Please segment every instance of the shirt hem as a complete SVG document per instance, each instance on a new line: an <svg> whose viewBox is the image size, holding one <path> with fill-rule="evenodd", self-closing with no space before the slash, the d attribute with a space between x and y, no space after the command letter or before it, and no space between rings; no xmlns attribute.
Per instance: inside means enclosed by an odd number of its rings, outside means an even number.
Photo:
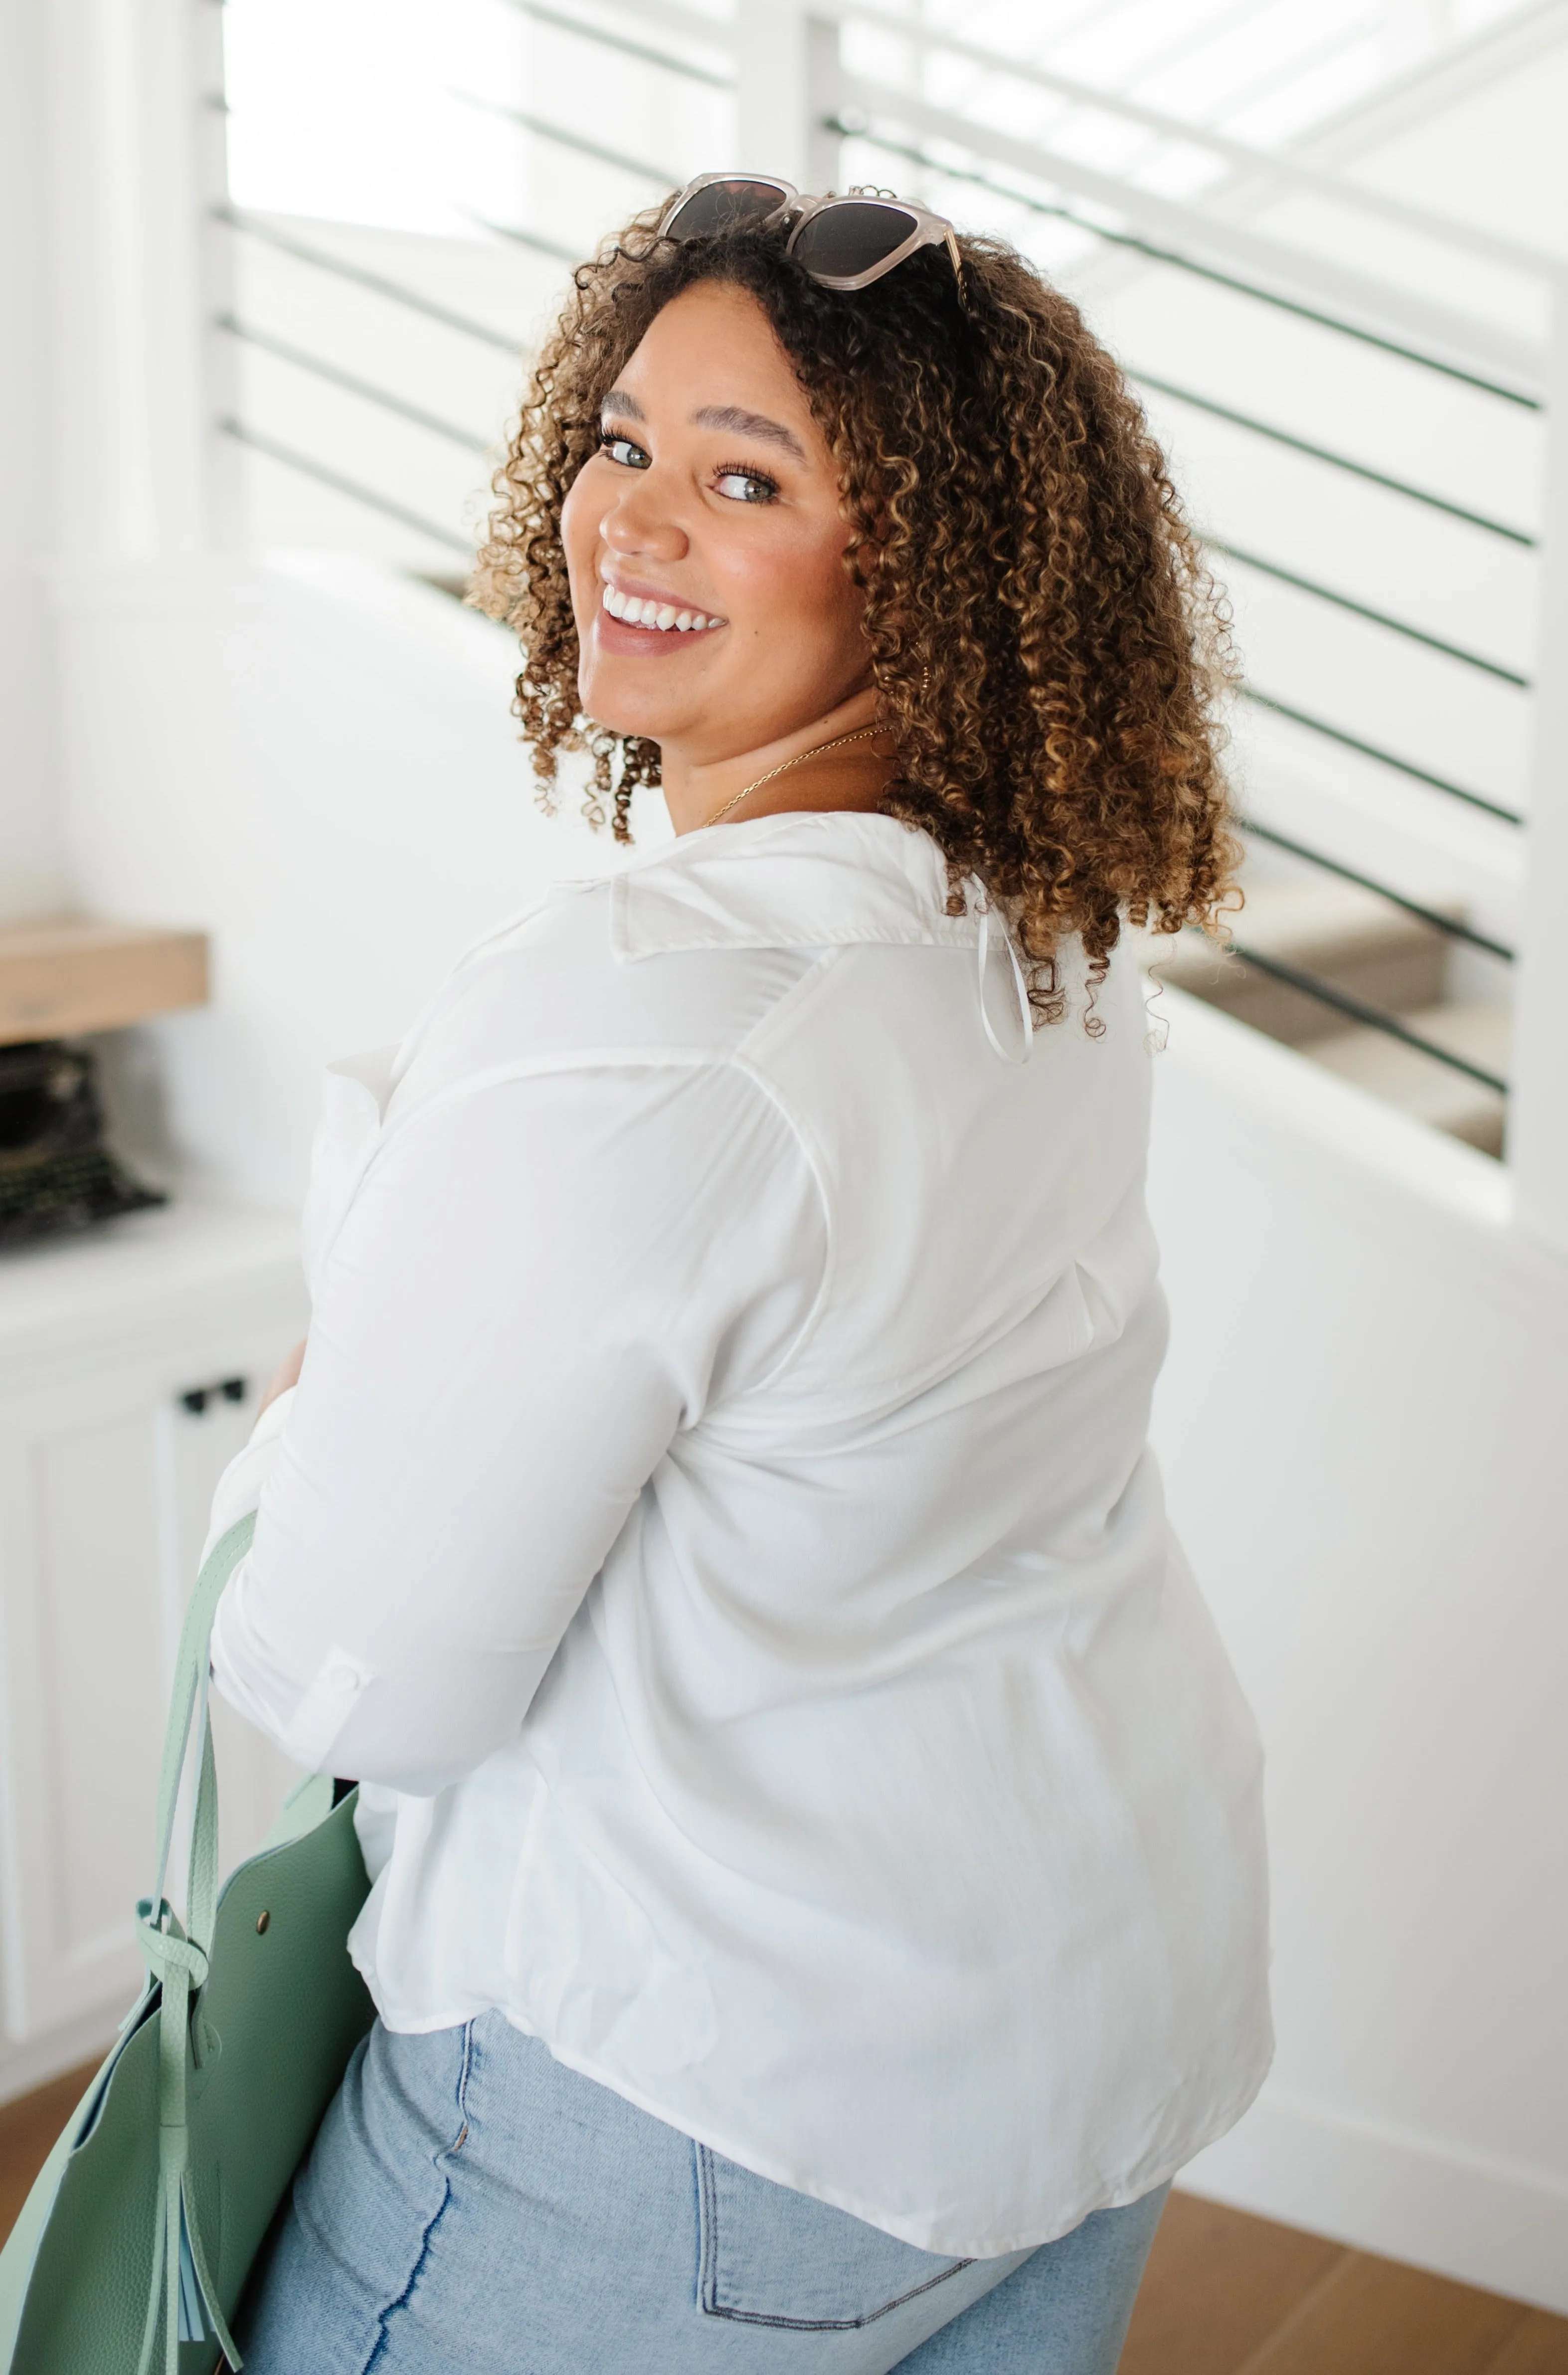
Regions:
<svg viewBox="0 0 1568 2375"><path fill-rule="evenodd" d="M1098 2211L1126 2207L1171 2181L1190 2160L1230 2131L1255 2100L1267 2076L1272 2055L1221 2111L1197 2128L1181 2147L1133 2180L1100 2189L1060 2217L1002 2236L955 2236L925 2220L893 2215L853 2191L836 2188L713 2128L693 2126L646 2091L608 2072L590 2059L559 2047L503 2005L487 2003L435 2017L394 2024L377 2001L383 2026L401 2035L425 2035L458 2026L495 2009L521 2034L537 2038L557 2063L600 2086L643 2112L752 2173L841 2210L911 2246L942 2257L980 2261L1036 2250L1064 2238ZM372 1974L360 1969L373 1998L376 1994Z"/></svg>

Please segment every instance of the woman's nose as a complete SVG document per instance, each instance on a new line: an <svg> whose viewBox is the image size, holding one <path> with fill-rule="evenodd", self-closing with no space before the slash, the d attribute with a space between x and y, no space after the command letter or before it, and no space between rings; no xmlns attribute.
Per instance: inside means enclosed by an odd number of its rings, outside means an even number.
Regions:
<svg viewBox="0 0 1568 2375"><path fill-rule="evenodd" d="M686 532L645 479L639 473L639 481L620 491L616 502L607 507L601 523L601 535L607 547L624 557L643 556L666 562L685 557L689 542Z"/></svg>

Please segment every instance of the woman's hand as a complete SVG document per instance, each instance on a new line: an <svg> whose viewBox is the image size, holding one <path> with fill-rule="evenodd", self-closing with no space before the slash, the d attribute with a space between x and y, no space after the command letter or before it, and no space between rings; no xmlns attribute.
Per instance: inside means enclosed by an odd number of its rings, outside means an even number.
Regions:
<svg viewBox="0 0 1568 2375"><path fill-rule="evenodd" d="M284 1358L267 1384L257 1412L258 1417L284 1392L293 1387L300 1377L307 1340L302 1339Z"/></svg>

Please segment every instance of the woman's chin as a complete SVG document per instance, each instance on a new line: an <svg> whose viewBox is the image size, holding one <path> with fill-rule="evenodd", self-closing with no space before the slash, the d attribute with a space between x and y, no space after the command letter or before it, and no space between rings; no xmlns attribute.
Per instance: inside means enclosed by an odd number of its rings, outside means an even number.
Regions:
<svg viewBox="0 0 1568 2375"><path fill-rule="evenodd" d="M679 695L678 689L635 680L636 662L625 668L597 668L581 672L579 690L583 711L600 726L618 735L661 741L692 724L694 703Z"/></svg>

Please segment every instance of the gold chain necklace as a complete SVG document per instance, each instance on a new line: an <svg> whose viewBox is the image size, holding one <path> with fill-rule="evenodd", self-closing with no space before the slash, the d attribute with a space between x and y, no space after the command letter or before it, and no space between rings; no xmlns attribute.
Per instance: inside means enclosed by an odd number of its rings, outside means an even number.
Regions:
<svg viewBox="0 0 1568 2375"><path fill-rule="evenodd" d="M748 796L795 766L842 746L883 734L888 728L878 724L854 730L796 755L749 783L704 821L701 829L706 829L721 821Z"/></svg>

